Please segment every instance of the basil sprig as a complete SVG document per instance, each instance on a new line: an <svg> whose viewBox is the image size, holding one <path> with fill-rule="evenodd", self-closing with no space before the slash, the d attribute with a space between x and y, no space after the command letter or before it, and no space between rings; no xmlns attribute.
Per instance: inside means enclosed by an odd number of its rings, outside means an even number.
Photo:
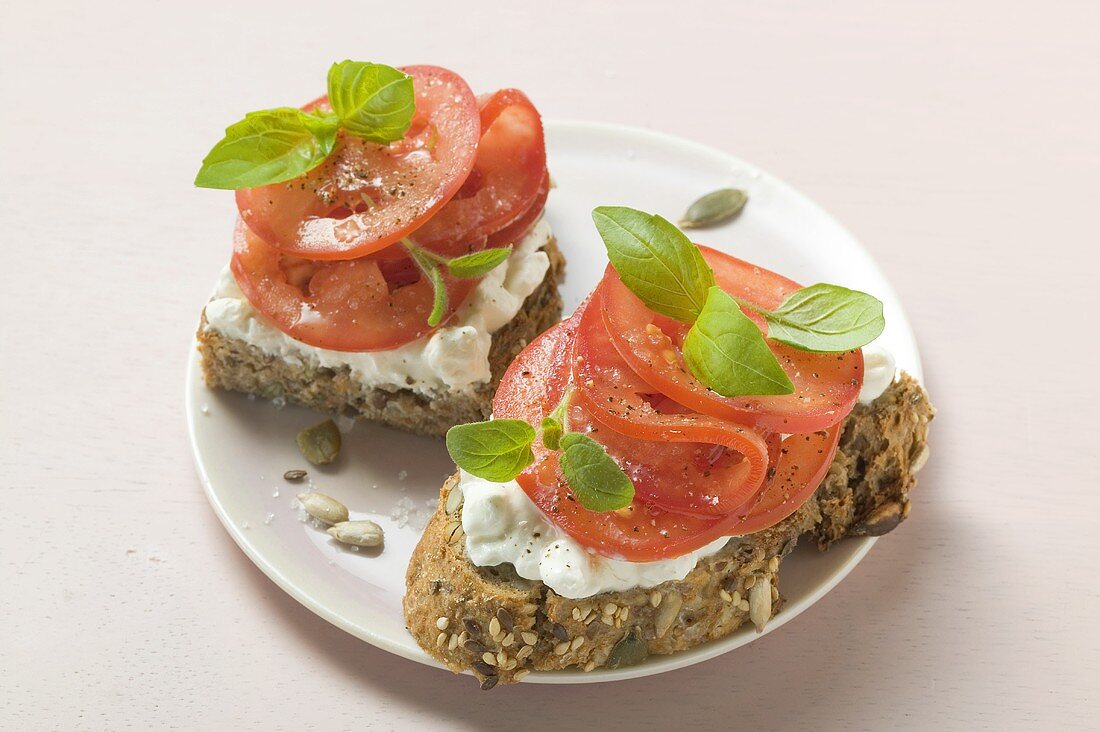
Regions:
<svg viewBox="0 0 1100 732"><path fill-rule="evenodd" d="M703 384L724 396L793 394L794 388L757 327L740 309L755 311L767 321L767 337L804 351L841 352L857 349L879 337L885 326L881 302L868 294L834 285L818 284L793 292L773 311L729 295L714 286L714 275L694 244L670 223L658 216L622 207L601 207L594 210L593 219L605 243L609 258L626 286L652 310L693 325L683 343L683 357L691 371Z"/></svg>
<svg viewBox="0 0 1100 732"><path fill-rule="evenodd" d="M885 328L882 302L869 294L835 285L819 283L794 292L785 299L775 311L769 311L746 304L764 316L768 323L768 337L802 350L818 352L843 352L862 347L877 338Z"/></svg>
<svg viewBox="0 0 1100 732"><path fill-rule="evenodd" d="M247 114L244 119L228 127L223 138L205 157L194 182L197 187L235 190L285 181L301 176L324 161L335 147L338 122L333 118L322 117L293 108L277 108Z"/></svg>
<svg viewBox="0 0 1100 732"><path fill-rule="evenodd" d="M432 327L439 325L448 308L448 296L443 275L444 270L456 279L475 279L485 275L507 260L512 251L512 246L488 249L454 258L448 259L417 245L407 237L400 241L410 253L411 257L431 283L434 294L433 308L428 318L428 325Z"/></svg>
<svg viewBox="0 0 1100 732"><path fill-rule="evenodd" d="M595 225L605 243L609 259L624 283L654 311L686 323L694 322L704 306L709 288L714 284L714 275L696 246L675 226L658 215L650 215L629 207L597 207L592 214Z"/></svg>
<svg viewBox="0 0 1100 732"><path fill-rule="evenodd" d="M349 133L368 141L385 144L401 139L409 128L415 109L415 97L412 77L392 67L374 63L346 60L332 65L328 73L327 82L329 100L333 110L339 118L341 127Z"/></svg>
<svg viewBox="0 0 1100 732"><path fill-rule="evenodd" d="M484 276L508 259L512 251L512 245L488 249L448 260L445 265L451 275L459 279L469 279Z"/></svg>
<svg viewBox="0 0 1100 732"><path fill-rule="evenodd" d="M224 136L205 157L195 180L197 187L235 190L277 183L297 178L321 164L335 149L338 130L375 143L385 144L401 139L408 129L415 109L415 97L412 77L386 65L346 60L330 67L327 90L333 112L304 112L294 108L284 107L248 113L244 119L226 128Z"/></svg>
<svg viewBox="0 0 1100 732"><path fill-rule="evenodd" d="M717 286L712 286L703 310L688 332L683 344L684 359L692 373L702 382L718 393L727 396L791 394L794 390L793 384L771 351L756 324L742 312L736 301Z"/></svg>
<svg viewBox="0 0 1100 732"><path fill-rule="evenodd" d="M534 428L523 420L502 419L453 426L446 434L446 444L448 451L459 467L476 476L495 482L506 482L513 479L533 462L532 444L536 436Z"/></svg>
<svg viewBox="0 0 1100 732"><path fill-rule="evenodd" d="M607 512L626 507L632 502L635 490L632 482L619 465L609 456L604 447L587 435L569 431L560 437L561 454L559 464L576 498L586 509L597 512Z"/></svg>
<svg viewBox="0 0 1100 732"><path fill-rule="evenodd" d="M597 512L613 511L630 505L635 494L632 481L600 444L586 434L569 431L566 414L572 391L570 387L556 408L539 423L543 443L548 450L560 451L559 464L575 497L586 509ZM511 481L535 460L531 448L536 436L535 428L521 420L502 419L454 426L446 433L447 450L458 467L472 475L496 482Z"/></svg>

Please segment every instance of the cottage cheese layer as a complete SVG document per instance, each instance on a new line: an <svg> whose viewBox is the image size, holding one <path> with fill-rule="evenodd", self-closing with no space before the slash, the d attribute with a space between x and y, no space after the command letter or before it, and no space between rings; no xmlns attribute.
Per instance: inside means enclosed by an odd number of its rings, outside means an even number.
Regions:
<svg viewBox="0 0 1100 732"><path fill-rule="evenodd" d="M513 565L520 577L543 582L561 596L577 600L604 592L653 587L669 580L681 580L693 569L700 558L712 555L725 546L730 537L723 537L702 548L678 557L650 562L633 562L605 557L589 551L550 522L545 517L516 482L494 483L460 471L460 480L455 489L463 494L462 523L466 538L466 551L471 562L477 566Z"/></svg>
<svg viewBox="0 0 1100 732"><path fill-rule="evenodd" d="M440 391L467 392L491 380L489 357L493 334L516 316L526 299L542 282L549 267L549 256L540 249L552 239L549 224L542 219L524 239L516 243L509 259L487 275L459 309L448 325L425 337L391 350L370 352L345 352L322 349L297 341L274 326L247 301L227 267L222 273L213 297L205 309L207 328L230 338L244 341L265 353L295 365L331 368L348 367L354 378L370 388L385 387L408 389L429 396Z"/></svg>
<svg viewBox="0 0 1100 732"><path fill-rule="evenodd" d="M868 405L885 392L894 380L897 371L896 362L892 352L881 346L874 344L863 347L864 365L864 379L859 396L859 403Z"/></svg>

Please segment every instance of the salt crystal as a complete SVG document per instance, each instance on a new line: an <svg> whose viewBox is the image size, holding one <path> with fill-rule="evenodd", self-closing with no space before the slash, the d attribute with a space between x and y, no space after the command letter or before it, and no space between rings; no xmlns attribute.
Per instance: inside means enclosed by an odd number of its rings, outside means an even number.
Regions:
<svg viewBox="0 0 1100 732"><path fill-rule="evenodd" d="M403 496L397 503L391 511L390 516L396 523L399 529L408 525L412 514L417 508L410 498Z"/></svg>
<svg viewBox="0 0 1100 732"><path fill-rule="evenodd" d="M264 521L265 525L270 525L273 521L275 519L275 515L274 513L270 513L266 516Z"/></svg>

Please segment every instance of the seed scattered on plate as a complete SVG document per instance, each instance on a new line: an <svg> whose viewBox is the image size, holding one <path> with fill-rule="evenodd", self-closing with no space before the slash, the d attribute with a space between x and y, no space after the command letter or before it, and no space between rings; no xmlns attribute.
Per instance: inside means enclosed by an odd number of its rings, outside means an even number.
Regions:
<svg viewBox="0 0 1100 732"><path fill-rule="evenodd" d="M314 492L305 492L297 494L297 499L308 514L321 522L332 525L348 521L349 515L347 507L335 499L325 494Z"/></svg>
<svg viewBox="0 0 1100 732"><path fill-rule="evenodd" d="M747 196L745 192L735 188L724 188L709 193L696 200L687 210L679 223L680 228L699 228L721 224L734 218L742 209L747 201Z"/></svg>
<svg viewBox="0 0 1100 732"><path fill-rule="evenodd" d="M296 482L304 479L307 475L307 471L299 469L287 470L283 475L284 480L291 482Z"/></svg>
<svg viewBox="0 0 1100 732"><path fill-rule="evenodd" d="M317 465L329 464L335 460L339 453L341 446L341 436L338 428L334 421L329 419L301 431L296 438L297 444L303 456L310 462Z"/></svg>
<svg viewBox="0 0 1100 732"><path fill-rule="evenodd" d="M359 520L355 521L346 521L338 523L326 531L339 542L352 545L356 547L374 547L383 544L383 532L380 526L371 520Z"/></svg>

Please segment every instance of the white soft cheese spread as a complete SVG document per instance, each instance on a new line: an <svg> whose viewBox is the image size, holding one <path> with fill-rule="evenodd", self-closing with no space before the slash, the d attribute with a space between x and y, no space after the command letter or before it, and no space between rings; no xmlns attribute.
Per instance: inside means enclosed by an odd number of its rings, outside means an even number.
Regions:
<svg viewBox="0 0 1100 732"><path fill-rule="evenodd" d="M525 300L542 282L549 267L549 257L540 249L551 239L551 228L542 219L524 239L516 243L509 259L488 274L459 309L450 323L430 335L391 350L368 352L345 352L322 349L297 341L271 324L245 298L228 268L223 271L213 297L205 309L207 328L234 339L242 340L267 354L297 365L331 368L349 367L354 378L369 387L394 386L429 395L440 390L468 391L491 379L489 356L493 334L516 316Z"/></svg>
<svg viewBox="0 0 1100 732"><path fill-rule="evenodd" d="M520 576L532 580L540 580L560 595L574 600L605 592L652 587L669 580L681 580L693 569L700 558L716 553L729 541L728 537L721 538L697 550L678 557L650 562L632 562L605 557L591 552L548 521L515 481L497 483L481 479L462 471L456 489L463 493L462 523L466 538L467 555L472 563L479 566L513 565Z"/></svg>
<svg viewBox="0 0 1100 732"><path fill-rule="evenodd" d="M896 362L892 353L884 347L874 344L863 347L864 365L864 379L859 396L859 402L866 405L870 403L884 392L892 383L896 374Z"/></svg>

